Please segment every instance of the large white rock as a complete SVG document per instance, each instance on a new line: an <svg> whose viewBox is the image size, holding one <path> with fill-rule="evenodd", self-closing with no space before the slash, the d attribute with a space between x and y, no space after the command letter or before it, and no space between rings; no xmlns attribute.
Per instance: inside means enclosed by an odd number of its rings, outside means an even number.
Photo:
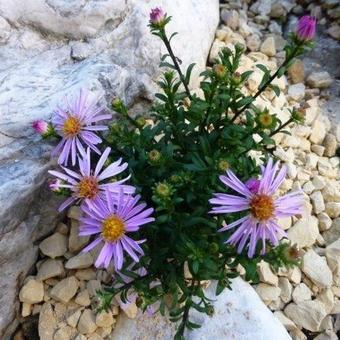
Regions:
<svg viewBox="0 0 340 340"><path fill-rule="evenodd" d="M0 26L4 29L1 34L0 97L0 232L0 248L1 268L0 291L7 294L0 294L0 339L10 335L18 324L15 316L17 287L21 286L21 280L35 262L38 248L32 244L52 231L55 225L57 201L48 193L41 193L41 188L45 182L47 170L54 164L49 161L50 148L30 128L31 122L38 118L49 119L52 111L64 96L74 92L81 87L104 94L103 101L119 95L129 106L147 104L155 90L155 81L159 75L158 63L165 50L158 38L150 34L148 24L150 9L159 5L174 18L167 31L180 33L173 40L173 50L182 61L183 69L194 61L197 65L193 74L193 86L197 85L198 75L204 68L219 19L219 0L152 0L148 1L132 0L24 0L0 0Z"/></svg>
<svg viewBox="0 0 340 340"><path fill-rule="evenodd" d="M256 339L267 340L272 340L275 333L275 340L287 340L291 339L287 332L282 325L265 306L252 287L241 279L237 277L232 284L232 290L226 289L223 293L216 297L214 293L217 285L211 284L207 291L207 296L214 300L214 314L212 317L193 311L191 314L191 320L202 325L202 327L191 332L187 331L185 338L189 340L209 340L232 339L252 340ZM112 339L119 340L131 340L143 338L147 334L147 339L157 339L168 340L172 339L175 333L175 329L174 324L158 314L152 317L138 313L137 319L129 319L122 312L118 317L116 326L111 336Z"/></svg>

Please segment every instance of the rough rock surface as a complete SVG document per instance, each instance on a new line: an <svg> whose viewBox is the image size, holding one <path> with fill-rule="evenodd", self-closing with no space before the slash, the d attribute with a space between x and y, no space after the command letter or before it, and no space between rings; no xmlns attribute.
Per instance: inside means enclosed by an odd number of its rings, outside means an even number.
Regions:
<svg viewBox="0 0 340 340"><path fill-rule="evenodd" d="M209 339L240 339L244 340L263 339L271 339L274 333L276 340L290 339L290 337L282 325L278 322L264 305L249 284L245 283L242 279L239 278L233 281L232 290L226 290L216 299L214 294L215 284L212 284L207 290L207 296L213 299L215 312L212 318L194 311L191 316L192 321L202 324L202 328L186 333L186 339L192 340ZM111 338L118 340L129 340L138 339L140 334L148 334L150 339L171 339L174 334L174 327L168 320L160 316L152 317L139 314L136 319L129 319L122 312L118 317L116 326Z"/></svg>
<svg viewBox="0 0 340 340"><path fill-rule="evenodd" d="M36 118L49 118L52 110L63 97L82 87L104 94L109 98L117 94L129 105L143 103L151 97L158 74L159 58L164 52L159 41L148 32L148 13L152 7L161 6L174 18L169 29L180 33L174 40L174 49L185 66L192 62L197 63L193 84L204 67L219 17L218 0L207 1L203 0L190 1L170 0L155 1L123 0L88 1L44 0L10 1L0 0L1 53L0 80L0 210L0 255L1 272L0 291L7 291L0 298L0 337L10 334L15 327L15 305L17 289L35 261L38 249L33 242L51 232L55 224L57 202L41 192L41 188L46 178L46 170L53 164L48 160L50 147L40 142L28 125Z"/></svg>

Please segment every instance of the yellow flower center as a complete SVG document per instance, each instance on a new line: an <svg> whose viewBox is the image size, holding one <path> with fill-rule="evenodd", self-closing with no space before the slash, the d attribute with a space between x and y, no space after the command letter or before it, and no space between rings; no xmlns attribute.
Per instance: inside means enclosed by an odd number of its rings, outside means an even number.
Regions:
<svg viewBox="0 0 340 340"><path fill-rule="evenodd" d="M274 202L272 198L272 197L263 194L259 194L254 196L251 200L250 205L250 209L253 216L260 221L264 221L269 219L273 216L274 210Z"/></svg>
<svg viewBox="0 0 340 340"><path fill-rule="evenodd" d="M111 215L103 221L102 226L102 235L105 240L109 242L114 242L118 240L124 235L125 231L125 227L124 223L122 219L115 215Z"/></svg>
<svg viewBox="0 0 340 340"><path fill-rule="evenodd" d="M272 116L269 114L262 114L259 119L262 125L262 126L267 127L271 125L273 121Z"/></svg>
<svg viewBox="0 0 340 340"><path fill-rule="evenodd" d="M73 137L80 133L81 128L81 124L79 119L75 117L70 115L64 122L63 128L63 132L66 138L67 137Z"/></svg>
<svg viewBox="0 0 340 340"><path fill-rule="evenodd" d="M85 177L79 182L77 186L78 192L78 196L84 198L93 199L98 193L99 189L97 180L93 177L89 176L91 177Z"/></svg>

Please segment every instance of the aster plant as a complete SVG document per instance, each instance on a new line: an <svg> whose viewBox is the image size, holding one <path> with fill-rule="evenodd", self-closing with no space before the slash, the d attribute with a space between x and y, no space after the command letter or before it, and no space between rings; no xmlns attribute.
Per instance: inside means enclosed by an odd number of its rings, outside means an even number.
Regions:
<svg viewBox="0 0 340 340"><path fill-rule="evenodd" d="M184 72L170 44L176 33L169 37L166 28L171 19L161 8L151 10L149 26L152 33L163 41L168 52L162 59L161 65L165 70L158 84L161 89L146 121L145 116L131 116L123 102L117 97L112 102L112 108L116 113L114 122L96 101L88 102L86 93L81 92L73 102L56 111L51 124L36 122L33 126L42 136L60 139L56 151L62 171L49 171L55 178L50 185L52 190L69 196L59 209L63 210L71 204L80 204L83 213L79 235L92 236L91 242L82 251L99 250L95 266L107 268L111 263L115 269L112 286L98 293L101 308L108 308L116 294L120 294L121 300L126 303L133 298L142 311L166 314L178 326L175 339L184 339L185 330L200 327L190 320L190 308L210 315L214 313L213 302L205 297L202 281L217 280L217 295L230 286L231 280L240 275L238 268L243 267L245 280L258 282L256 267L260 261L267 261L274 269L298 264L298 249L289 243L284 232L278 223L280 218L301 214L303 198L302 192L280 193L279 189L286 176L286 167L273 160L275 147L274 134L289 133L290 124L304 122L304 108L291 108L289 120L283 122L266 108L260 109L256 104L256 98L269 88L278 96L281 90L272 81L283 75L294 60L312 46L312 40L315 34L315 19L302 17L295 32L291 34L285 49L287 56L275 73L260 64L256 65L263 73L262 81L254 95L247 95L242 89L253 71L239 72L240 60L245 48L237 43L233 49L225 48L220 52L218 60L202 74L201 89L204 95L200 97L191 91L189 84L193 64ZM250 155L258 151L263 167Z"/></svg>

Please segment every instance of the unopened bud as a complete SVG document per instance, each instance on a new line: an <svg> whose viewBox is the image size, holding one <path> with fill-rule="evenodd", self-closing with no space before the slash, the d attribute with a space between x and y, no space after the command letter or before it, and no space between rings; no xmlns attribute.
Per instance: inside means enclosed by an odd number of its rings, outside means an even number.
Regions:
<svg viewBox="0 0 340 340"><path fill-rule="evenodd" d="M219 79L223 79L225 77L226 73L226 67L224 65L220 64L216 64L213 66L213 70L215 74Z"/></svg>
<svg viewBox="0 0 340 340"><path fill-rule="evenodd" d="M166 13L164 13L163 9L159 7L155 7L157 8L151 9L150 16L150 24L152 24L154 26L161 26L164 22L166 15Z"/></svg>
<svg viewBox="0 0 340 340"><path fill-rule="evenodd" d="M166 183L158 183L156 187L155 192L159 197L164 198L169 198L172 192L171 186Z"/></svg>
<svg viewBox="0 0 340 340"><path fill-rule="evenodd" d="M122 109L123 105L123 103L121 99L117 97L113 99L111 103L113 110L114 110L118 112Z"/></svg>
<svg viewBox="0 0 340 340"><path fill-rule="evenodd" d="M144 117L140 117L138 118L137 118L136 122L139 127L144 127L144 126L146 123L146 121Z"/></svg>
<svg viewBox="0 0 340 340"><path fill-rule="evenodd" d="M225 172L229 167L230 166L229 164L226 160L222 159L220 161L219 159L218 168L221 172Z"/></svg>
<svg viewBox="0 0 340 340"><path fill-rule="evenodd" d="M160 160L161 156L160 152L154 149L152 150L148 153L148 157L150 161L150 162L155 163L156 163Z"/></svg>
<svg viewBox="0 0 340 340"><path fill-rule="evenodd" d="M257 116L257 122L262 128L269 129L275 127L276 123L276 119L275 116L270 114L268 110L266 110L262 112Z"/></svg>
<svg viewBox="0 0 340 340"><path fill-rule="evenodd" d="M299 260L301 256L301 252L295 243L291 246L286 248L285 251L285 258L290 261L292 261L294 262Z"/></svg>
<svg viewBox="0 0 340 340"><path fill-rule="evenodd" d="M306 16L301 17L298 22L296 30L296 34L297 38L301 41L306 41L311 40L315 37L316 31L316 19L317 18L306 15Z"/></svg>
<svg viewBox="0 0 340 340"><path fill-rule="evenodd" d="M32 127L35 131L37 133L44 137L46 137L52 135L53 135L54 130L51 124L43 120L37 120L32 122Z"/></svg>

